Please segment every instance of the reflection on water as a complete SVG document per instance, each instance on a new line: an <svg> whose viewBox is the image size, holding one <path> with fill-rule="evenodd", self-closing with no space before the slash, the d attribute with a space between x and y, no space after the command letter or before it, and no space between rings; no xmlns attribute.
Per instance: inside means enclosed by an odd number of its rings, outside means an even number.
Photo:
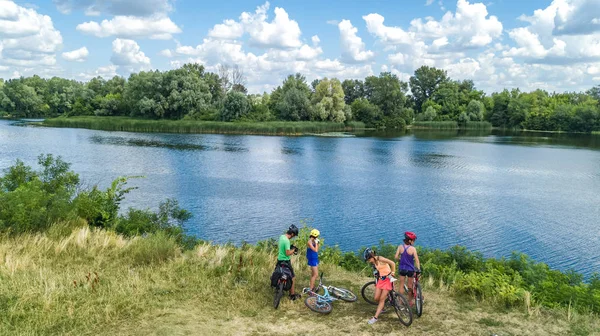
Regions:
<svg viewBox="0 0 600 336"><path fill-rule="evenodd" d="M105 136L95 135L90 137L90 141L95 144L110 145L126 146L147 147L158 147L171 149L178 150L205 150L209 149L209 147L197 144L185 143L169 143L161 141L155 140L136 138L131 138L112 136Z"/></svg>
<svg viewBox="0 0 600 336"><path fill-rule="evenodd" d="M420 245L437 248L461 244L490 256L506 256L516 249L561 269L575 268L588 274L600 270L600 206L600 136L559 134L464 131L367 132L351 138L154 134L94 131L81 129L19 127L9 126L10 122L0 120L0 169L8 167L18 158L33 166L39 153L50 153L63 156L86 183L106 186L116 177L126 175L143 175L147 178L131 180L131 185L140 188L128 195L125 205L142 208L153 207L166 198L175 198L195 215L186 228L189 233L218 242L254 241L276 236L291 223L297 223L304 218L312 218L328 244L339 244L342 249L355 250L363 246L377 244L380 239L396 243L402 239L402 232L408 229L418 232ZM574 243L566 250L564 236Z"/></svg>
<svg viewBox="0 0 600 336"><path fill-rule="evenodd" d="M589 148L600 149L600 136L587 134L573 134L544 132L522 131L490 130L425 130L417 129L415 130L391 131L369 131L357 133L356 136L376 137L381 139L396 140L405 136L412 136L416 139L423 140L464 140L474 142L482 142L500 144L534 146L548 146Z"/></svg>
<svg viewBox="0 0 600 336"><path fill-rule="evenodd" d="M202 144L202 139L199 139L201 143L187 142L183 140L199 140L197 139L185 139L181 136L162 135L165 138L158 138L162 136L156 134L146 135L137 134L133 136L116 136L96 135L90 136L90 142L95 144L123 146L144 147L153 147L170 149L174 150L191 151L215 151L238 152L247 152L248 148L244 147L243 143L243 139L227 139L225 143Z"/></svg>

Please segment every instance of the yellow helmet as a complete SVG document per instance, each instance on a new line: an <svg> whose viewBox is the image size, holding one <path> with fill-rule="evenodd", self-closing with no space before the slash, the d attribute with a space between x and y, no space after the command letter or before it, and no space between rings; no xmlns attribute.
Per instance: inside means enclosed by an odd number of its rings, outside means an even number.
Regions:
<svg viewBox="0 0 600 336"><path fill-rule="evenodd" d="M311 229L310 236L317 237L321 234L320 233L317 229L313 229L312 231Z"/></svg>

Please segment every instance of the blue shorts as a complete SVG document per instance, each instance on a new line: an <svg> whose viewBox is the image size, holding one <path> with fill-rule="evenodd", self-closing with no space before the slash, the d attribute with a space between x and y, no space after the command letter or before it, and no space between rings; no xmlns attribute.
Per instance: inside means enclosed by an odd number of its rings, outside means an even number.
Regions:
<svg viewBox="0 0 600 336"><path fill-rule="evenodd" d="M308 266L309 266L313 267L318 266L319 262L318 258L313 258L315 259L308 259Z"/></svg>

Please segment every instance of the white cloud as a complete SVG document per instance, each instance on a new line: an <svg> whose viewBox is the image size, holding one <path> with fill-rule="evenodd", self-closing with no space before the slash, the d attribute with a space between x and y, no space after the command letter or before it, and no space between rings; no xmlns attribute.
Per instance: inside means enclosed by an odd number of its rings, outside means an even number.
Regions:
<svg viewBox="0 0 600 336"><path fill-rule="evenodd" d="M429 17L424 23L421 19L412 20L411 25L411 30L423 37L435 38L447 37L453 40L452 45L462 47L480 47L488 45L496 38L500 37L503 30L503 26L496 16L488 16L487 6L482 3L470 3L466 0L458 0L456 13L447 12L439 22Z"/></svg>
<svg viewBox="0 0 600 336"><path fill-rule="evenodd" d="M89 53L88 49L86 47L82 47L82 48L68 52L63 52L62 55L63 58L68 61L83 62L86 60Z"/></svg>
<svg viewBox="0 0 600 336"><path fill-rule="evenodd" d="M118 75L117 73L118 67L115 65L108 65L106 66L100 67L94 70L79 73L75 78L86 81L91 79L95 77L102 77L106 79L111 78Z"/></svg>
<svg viewBox="0 0 600 336"><path fill-rule="evenodd" d="M83 23L78 25L76 29L84 33L98 37L107 37L112 36L128 38L141 38L160 39L164 40L172 38L172 34L176 34L181 33L181 29L169 18L164 16L142 17L125 16L117 16L110 20L104 20L100 23L93 21Z"/></svg>
<svg viewBox="0 0 600 336"><path fill-rule="evenodd" d="M244 33L244 29L242 25L234 20L226 20L221 24L217 24L210 30L208 35L209 37L225 39L236 39L241 37Z"/></svg>
<svg viewBox="0 0 600 336"><path fill-rule="evenodd" d="M74 11L83 10L86 15L95 16L105 13L114 15L135 16L150 16L159 13L166 13L172 11L174 0L52 0L62 14L68 14Z"/></svg>
<svg viewBox="0 0 600 336"><path fill-rule="evenodd" d="M385 26L384 23L385 18L379 14L373 13L362 17L366 22L367 28L369 32L380 39L383 43L392 44L411 44L414 39L414 35L406 31L399 27L393 27Z"/></svg>
<svg viewBox="0 0 600 336"><path fill-rule="evenodd" d="M426 6L429 6L434 3L432 2L435 2L435 0L426 0Z"/></svg>
<svg viewBox="0 0 600 336"><path fill-rule="evenodd" d="M285 9L277 7L274 10L275 18L270 22L268 22L268 13L270 6L269 1L264 4L257 7L254 13L244 12L239 16L239 21L231 19L226 19L222 23L214 25L209 31L208 37L215 39L219 39L236 40L247 34L251 45L262 48L275 48L286 49L302 47L303 43L300 39L301 31L297 22L291 19ZM313 45L317 45L313 38Z"/></svg>
<svg viewBox="0 0 600 336"><path fill-rule="evenodd" d="M245 31L249 34L251 44L262 47L281 48L289 48L300 47L303 43L300 41L301 31L297 22L290 19L288 13L282 8L276 7L274 11L275 17L272 22L267 22L268 17L267 13L270 5L268 1L263 5L258 7L254 13L245 12L241 14L240 19Z"/></svg>
<svg viewBox="0 0 600 336"><path fill-rule="evenodd" d="M596 0L576 0L566 1L554 1L555 3L562 2L565 4L557 7L557 13L554 24L554 35L580 35L600 32L600 1Z"/></svg>
<svg viewBox="0 0 600 336"><path fill-rule="evenodd" d="M160 55L164 57L170 58L174 56L172 51L168 49L164 49L159 52L159 56Z"/></svg>
<svg viewBox="0 0 600 336"><path fill-rule="evenodd" d="M514 42L515 46L504 51L504 55L510 57L517 57L529 63L562 65L566 64L585 63L600 60L600 31L595 30L591 17L583 12L592 10L593 15L599 15L600 11L593 10L598 5L597 1L577 0L554 0L547 8L535 10L532 16L523 15L519 18L530 25L509 30L509 36Z"/></svg>
<svg viewBox="0 0 600 336"><path fill-rule="evenodd" d="M318 46L320 42L320 38L316 35L314 35L313 37L312 35L311 41L312 39L313 46Z"/></svg>
<svg viewBox="0 0 600 336"><path fill-rule="evenodd" d="M124 74L128 74L132 72L146 70L150 69L150 59L141 50L138 44L133 40L116 38L112 44L112 49L113 53L111 58L111 62L118 67L117 72Z"/></svg>
<svg viewBox="0 0 600 336"><path fill-rule="evenodd" d="M340 36L342 49L342 59L346 62L353 63L357 63L370 61L374 57L374 53L369 50L365 50L365 45L361 38L357 36L357 28L355 28L349 20L342 20L338 26L340 32Z"/></svg>
<svg viewBox="0 0 600 336"><path fill-rule="evenodd" d="M56 62L55 54L62 46L62 35L54 26L52 20L49 16L40 14L33 8L27 8L17 5L14 1L0 0L0 66L10 66L13 72L23 73L40 72L47 72Z"/></svg>

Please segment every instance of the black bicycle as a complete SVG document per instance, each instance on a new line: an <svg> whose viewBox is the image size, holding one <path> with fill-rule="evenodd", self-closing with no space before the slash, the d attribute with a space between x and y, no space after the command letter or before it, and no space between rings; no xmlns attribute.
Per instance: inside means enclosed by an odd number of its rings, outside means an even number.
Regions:
<svg viewBox="0 0 600 336"><path fill-rule="evenodd" d="M392 289L388 292L388 297L385 304L393 307L401 323L407 327L411 325L413 320L413 314L408 302L404 296ZM373 274L376 280L365 283L361 290L361 295L366 302L373 305L379 305L374 299L376 285L380 278L378 270L374 270Z"/></svg>
<svg viewBox="0 0 600 336"><path fill-rule="evenodd" d="M288 291L291 287L292 283L292 274L290 268L285 264L281 263L277 265L277 266L274 274L279 273L278 279L274 283L272 279L272 285L275 284L275 292L273 304L274 308L277 309L283 296L284 291Z"/></svg>

